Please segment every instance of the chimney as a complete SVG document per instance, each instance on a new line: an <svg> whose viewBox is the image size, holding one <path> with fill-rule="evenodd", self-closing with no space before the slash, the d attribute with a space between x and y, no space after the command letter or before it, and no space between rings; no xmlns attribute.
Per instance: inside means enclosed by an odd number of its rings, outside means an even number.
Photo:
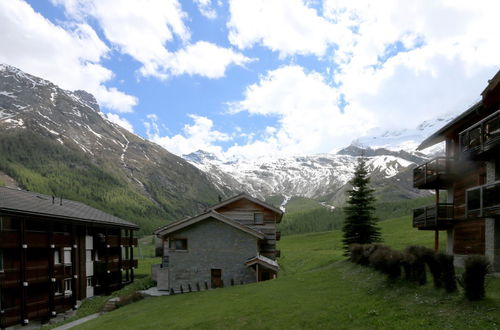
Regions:
<svg viewBox="0 0 500 330"><path fill-rule="evenodd" d="M221 202L222 200L222 199L221 195L218 195L218 201Z"/></svg>

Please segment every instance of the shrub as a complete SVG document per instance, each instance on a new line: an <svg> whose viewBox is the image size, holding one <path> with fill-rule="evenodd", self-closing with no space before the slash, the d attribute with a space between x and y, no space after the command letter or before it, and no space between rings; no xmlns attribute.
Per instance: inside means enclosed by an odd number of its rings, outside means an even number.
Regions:
<svg viewBox="0 0 500 330"><path fill-rule="evenodd" d="M432 249L424 247L419 247L418 254L419 252L423 260L428 267L431 274L433 278L434 286L436 288L442 288L442 269L441 265L436 258L436 252Z"/></svg>
<svg viewBox="0 0 500 330"><path fill-rule="evenodd" d="M456 291L457 289L455 273L455 269L453 263L454 256L450 255L440 252L438 252L435 257L435 258L441 269L441 283L445 290L450 293Z"/></svg>
<svg viewBox="0 0 500 330"><path fill-rule="evenodd" d="M355 243L356 244L351 244L350 249L350 261L357 264L362 264L363 252L364 254L364 249L363 245Z"/></svg>
<svg viewBox="0 0 500 330"><path fill-rule="evenodd" d="M484 298L485 294L485 277L488 271L489 267L489 263L485 257L477 255L468 257L465 262L465 270L459 283L464 287L465 293L466 298L471 301L480 300Z"/></svg>
<svg viewBox="0 0 500 330"><path fill-rule="evenodd" d="M423 286L427 281L426 274L425 262L426 258L426 248L418 246L410 246L405 249L404 258L405 270L406 278Z"/></svg>
<svg viewBox="0 0 500 330"><path fill-rule="evenodd" d="M395 280L401 276L401 265L402 255L400 252L392 250L386 246L378 246L374 252L371 255L369 259L370 260L370 264L373 268L382 272L388 275L389 280Z"/></svg>

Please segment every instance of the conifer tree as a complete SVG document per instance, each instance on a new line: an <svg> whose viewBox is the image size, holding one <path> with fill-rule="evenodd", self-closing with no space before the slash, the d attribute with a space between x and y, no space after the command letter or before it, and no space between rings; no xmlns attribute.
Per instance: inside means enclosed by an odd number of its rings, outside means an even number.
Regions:
<svg viewBox="0 0 500 330"><path fill-rule="evenodd" d="M348 191L348 205L344 208L346 216L343 227L343 246L346 254L348 253L350 245L354 243L363 244L378 242L382 241L380 231L376 223L378 220L373 214L375 210L374 204L375 200L374 193L374 189L369 187L370 180L367 169L365 159L360 157L354 173L354 176L350 182L352 189Z"/></svg>

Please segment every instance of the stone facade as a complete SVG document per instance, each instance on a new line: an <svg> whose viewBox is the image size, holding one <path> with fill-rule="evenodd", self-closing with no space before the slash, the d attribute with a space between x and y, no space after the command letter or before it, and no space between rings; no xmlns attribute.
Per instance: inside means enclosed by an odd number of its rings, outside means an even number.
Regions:
<svg viewBox="0 0 500 330"><path fill-rule="evenodd" d="M162 269L157 278L159 289L172 288L176 291L180 291L180 286L187 292L189 284L193 290L198 286L202 289L211 286L211 269L221 269L223 285L230 285L231 281L237 284L255 282L256 278L255 271L245 266L244 261L258 254L258 242L257 238L217 220L209 218L165 238L164 251L164 260L168 258L168 264L164 263ZM187 250L179 250L169 249L168 240L176 238L187 239Z"/></svg>

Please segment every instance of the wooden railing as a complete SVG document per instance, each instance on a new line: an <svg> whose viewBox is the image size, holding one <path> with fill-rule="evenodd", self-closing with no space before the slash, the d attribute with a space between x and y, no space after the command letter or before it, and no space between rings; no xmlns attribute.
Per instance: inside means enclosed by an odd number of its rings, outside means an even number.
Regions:
<svg viewBox="0 0 500 330"><path fill-rule="evenodd" d="M0 318L0 328L4 328L21 323L20 307L18 306L13 306L15 307L11 307L3 309L3 312Z"/></svg>
<svg viewBox="0 0 500 330"><path fill-rule="evenodd" d="M417 167L413 171L413 184L415 188L426 189L440 188L444 188L446 181L451 175L451 170L453 159L444 157L437 157Z"/></svg>
<svg viewBox="0 0 500 330"><path fill-rule="evenodd" d="M20 243L19 238L20 240L19 232L14 230L3 230L5 231L0 231L0 248L18 248Z"/></svg>
<svg viewBox="0 0 500 330"><path fill-rule="evenodd" d="M500 215L500 181L496 181L496 182L488 184L483 185L466 190L466 211L467 217L485 217L497 215Z"/></svg>
<svg viewBox="0 0 500 330"><path fill-rule="evenodd" d="M413 227L424 229L437 229L441 226L445 226L448 222L453 221L454 205L450 203L440 203L413 209Z"/></svg>
<svg viewBox="0 0 500 330"><path fill-rule="evenodd" d="M496 112L470 127L459 134L460 148L463 158L474 158L479 157L488 152L492 152L500 146L500 110L496 111Z"/></svg>

